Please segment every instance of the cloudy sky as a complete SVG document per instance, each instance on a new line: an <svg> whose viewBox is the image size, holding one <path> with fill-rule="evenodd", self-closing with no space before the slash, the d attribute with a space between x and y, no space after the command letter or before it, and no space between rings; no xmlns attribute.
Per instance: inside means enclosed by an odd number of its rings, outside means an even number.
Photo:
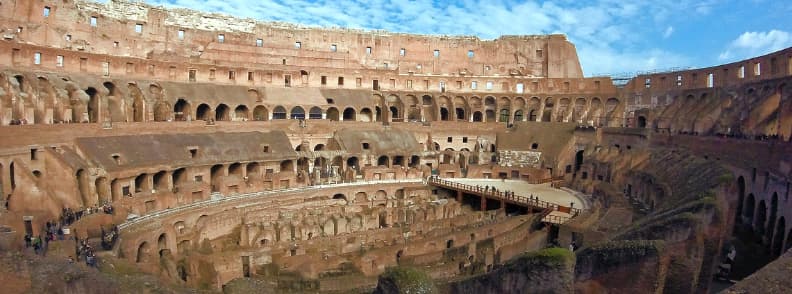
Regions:
<svg viewBox="0 0 792 294"><path fill-rule="evenodd" d="M446 1L439 0L143 0L150 4L217 12L269 21L283 21L315 26L333 26L366 29L384 29L388 31L427 34L475 35L483 39L491 39L506 35L564 33L576 45L584 73L588 76L595 74L614 74L684 67L703 67L725 63L771 52L792 46L792 6L788 0L601 0L583 1L569 0L547 1L475 0Z"/></svg>

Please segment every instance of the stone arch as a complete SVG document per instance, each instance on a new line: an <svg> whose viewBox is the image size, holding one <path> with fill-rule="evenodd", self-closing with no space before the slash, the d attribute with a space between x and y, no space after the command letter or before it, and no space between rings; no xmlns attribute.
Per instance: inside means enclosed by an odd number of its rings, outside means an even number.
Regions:
<svg viewBox="0 0 792 294"><path fill-rule="evenodd" d="M192 118L191 110L191 106L189 102L183 98L179 98L175 104L174 105L173 113L174 113L176 122L177 121L186 121L188 117Z"/></svg>
<svg viewBox="0 0 792 294"><path fill-rule="evenodd" d="M136 257L136 262L139 263L145 263L149 262L150 256L150 245L148 242L144 241L138 247Z"/></svg>
<svg viewBox="0 0 792 294"><path fill-rule="evenodd" d="M106 177L98 177L95 182L95 188L97 193L98 199L100 204L102 204L112 201L111 196L111 191L110 186Z"/></svg>
<svg viewBox="0 0 792 294"><path fill-rule="evenodd" d="M367 108L363 108L362 110L361 108L359 120L363 122L370 122L374 121L374 118L371 109Z"/></svg>
<svg viewBox="0 0 792 294"><path fill-rule="evenodd" d="M254 108L253 113L253 119L256 121L265 121L269 120L269 113L268 109L264 106L263 105L259 105Z"/></svg>
<svg viewBox="0 0 792 294"><path fill-rule="evenodd" d="M389 166L389 161L390 161L388 156L384 155L381 155L377 160L377 166Z"/></svg>
<svg viewBox="0 0 792 294"><path fill-rule="evenodd" d="M212 166L210 170L210 175L211 191L214 192L219 192L220 190L221 178L225 176L224 171L223 165L222 164L218 164L213 166Z"/></svg>
<svg viewBox="0 0 792 294"><path fill-rule="evenodd" d="M250 119L250 112L247 106L245 105L239 105L235 108L234 113L234 120L239 121L239 120L246 121Z"/></svg>
<svg viewBox="0 0 792 294"><path fill-rule="evenodd" d="M311 108L310 107L308 119L323 119L323 114L322 109L316 106L315 106Z"/></svg>
<svg viewBox="0 0 792 294"><path fill-rule="evenodd" d="M356 121L356 113L355 109L351 107L346 107L348 108L345 108L342 115L343 119L343 121Z"/></svg>
<svg viewBox="0 0 792 294"><path fill-rule="evenodd" d="M772 242L772 248L773 254L777 256L782 254L784 252L783 249L785 237L786 229L785 217L781 216L778 221Z"/></svg>
<svg viewBox="0 0 792 294"><path fill-rule="evenodd" d="M162 100L155 102L154 111L154 121L158 122L162 122L167 121L171 119L171 108L170 104L163 100Z"/></svg>
<svg viewBox="0 0 792 294"><path fill-rule="evenodd" d="M333 195L332 199L341 200L345 201L344 202L344 204L346 204L348 203L348 199L347 199L346 195L345 195L341 193L338 193Z"/></svg>
<svg viewBox="0 0 792 294"><path fill-rule="evenodd" d="M248 97L249 99L256 102L261 102L263 101L261 96L257 89L250 89L247 91Z"/></svg>
<svg viewBox="0 0 792 294"><path fill-rule="evenodd" d="M89 87L84 91L89 98L87 107L88 111L88 119L90 123L97 123L101 112L100 109L101 104L99 95L97 90L93 87Z"/></svg>
<svg viewBox="0 0 792 294"><path fill-rule="evenodd" d="M339 121L340 119L340 114L337 108L333 107L331 107L327 109L326 116L328 120L333 121Z"/></svg>
<svg viewBox="0 0 792 294"><path fill-rule="evenodd" d="M752 225L754 220L755 206L755 197L753 193L749 193L744 207L745 207L744 213L745 223L749 225L750 226Z"/></svg>
<svg viewBox="0 0 792 294"><path fill-rule="evenodd" d="M77 183L78 189L81 202L84 205L90 205L89 200L89 177L88 173L83 169L78 169L76 173L75 172L75 176ZM13 162L12 165L13 167Z"/></svg>
<svg viewBox="0 0 792 294"><path fill-rule="evenodd" d="M129 83L128 88L129 92L133 98L132 105L132 121L137 122L144 122L146 115L146 102L143 97L142 93L135 83Z"/></svg>
<svg viewBox="0 0 792 294"><path fill-rule="evenodd" d="M290 119L295 119L302 120L306 118L306 115L304 109L300 106L296 106L292 108L290 114Z"/></svg>
<svg viewBox="0 0 792 294"><path fill-rule="evenodd" d="M738 224L742 222L743 209L743 205L745 200L745 180L743 176L739 176L737 181L738 195L738 200L736 205L735 220L735 224Z"/></svg>
<svg viewBox="0 0 792 294"><path fill-rule="evenodd" d="M765 235L765 226L767 219L767 206L764 200L760 200L757 206L757 210L755 216L754 230L760 235Z"/></svg>
<svg viewBox="0 0 792 294"><path fill-rule="evenodd" d="M638 116L637 121L637 127L640 128L646 128L647 126L647 120L645 116Z"/></svg>
<svg viewBox="0 0 792 294"><path fill-rule="evenodd" d="M294 171L294 164L293 160L285 160L281 162L280 167L280 171L283 172L285 171L286 172Z"/></svg>
<svg viewBox="0 0 792 294"><path fill-rule="evenodd" d="M202 103L197 107L196 112L196 119L199 120L203 120L205 121L210 119L211 117L211 109L209 105L204 103Z"/></svg>
<svg viewBox="0 0 792 294"><path fill-rule="evenodd" d="M225 104L221 104L216 107L215 114L215 120L218 121L228 121L231 119L230 114L230 108Z"/></svg>
<svg viewBox="0 0 792 294"><path fill-rule="evenodd" d="M472 118L473 122L483 122L483 115L481 111L474 111L473 114Z"/></svg>
<svg viewBox="0 0 792 294"><path fill-rule="evenodd" d="M166 171L159 171L153 175L153 188L158 192L160 192L168 190L168 184L166 178Z"/></svg>
<svg viewBox="0 0 792 294"><path fill-rule="evenodd" d="M364 203L368 201L368 197L366 193L364 192L357 192L355 195L354 201L357 203Z"/></svg>
<svg viewBox="0 0 792 294"><path fill-rule="evenodd" d="M278 106L275 107L273 111L272 118L274 120L287 119L288 116L286 110L283 106L278 105Z"/></svg>
<svg viewBox="0 0 792 294"><path fill-rule="evenodd" d="M383 190L380 190L376 191L374 196L374 200L380 201L384 201L387 200L387 192L386 192Z"/></svg>
<svg viewBox="0 0 792 294"><path fill-rule="evenodd" d="M524 117L523 110L521 109L514 111L514 122L519 122L524 121Z"/></svg>

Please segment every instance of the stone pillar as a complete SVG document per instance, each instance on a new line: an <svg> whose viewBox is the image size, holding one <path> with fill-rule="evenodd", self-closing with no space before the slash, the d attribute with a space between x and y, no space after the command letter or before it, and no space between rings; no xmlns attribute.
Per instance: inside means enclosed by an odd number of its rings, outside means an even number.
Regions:
<svg viewBox="0 0 792 294"><path fill-rule="evenodd" d="M457 190L456 200L458 203L462 203L463 195L462 191L461 190Z"/></svg>
<svg viewBox="0 0 792 294"><path fill-rule="evenodd" d="M480 204L481 208L481 211L486 211L487 209L487 199L484 195L483 197L482 195Z"/></svg>

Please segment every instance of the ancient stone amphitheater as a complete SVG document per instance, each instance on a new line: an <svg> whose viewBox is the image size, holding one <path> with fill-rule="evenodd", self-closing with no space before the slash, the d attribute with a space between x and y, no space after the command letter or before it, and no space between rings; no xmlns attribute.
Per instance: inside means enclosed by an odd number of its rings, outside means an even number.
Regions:
<svg viewBox="0 0 792 294"><path fill-rule="evenodd" d="M504 36L492 41L460 36L427 36L376 31L312 28L151 6L119 0L99 4L85 0L1 0L0 103L0 279L5 293L353 292L470 293L620 293L789 292L792 237L790 190L792 171L792 48L734 63L707 68L640 75L622 84L607 76L584 78L574 46L562 35Z"/></svg>

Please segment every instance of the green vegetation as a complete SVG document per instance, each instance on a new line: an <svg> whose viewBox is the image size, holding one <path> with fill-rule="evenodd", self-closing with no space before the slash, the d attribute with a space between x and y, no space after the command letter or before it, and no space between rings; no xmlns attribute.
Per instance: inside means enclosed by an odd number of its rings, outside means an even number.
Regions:
<svg viewBox="0 0 792 294"><path fill-rule="evenodd" d="M410 267L396 267L388 268L379 279L389 280L394 286L396 286L400 293L413 293L417 294L428 293L436 293L438 292L430 276L424 272L418 269Z"/></svg>

